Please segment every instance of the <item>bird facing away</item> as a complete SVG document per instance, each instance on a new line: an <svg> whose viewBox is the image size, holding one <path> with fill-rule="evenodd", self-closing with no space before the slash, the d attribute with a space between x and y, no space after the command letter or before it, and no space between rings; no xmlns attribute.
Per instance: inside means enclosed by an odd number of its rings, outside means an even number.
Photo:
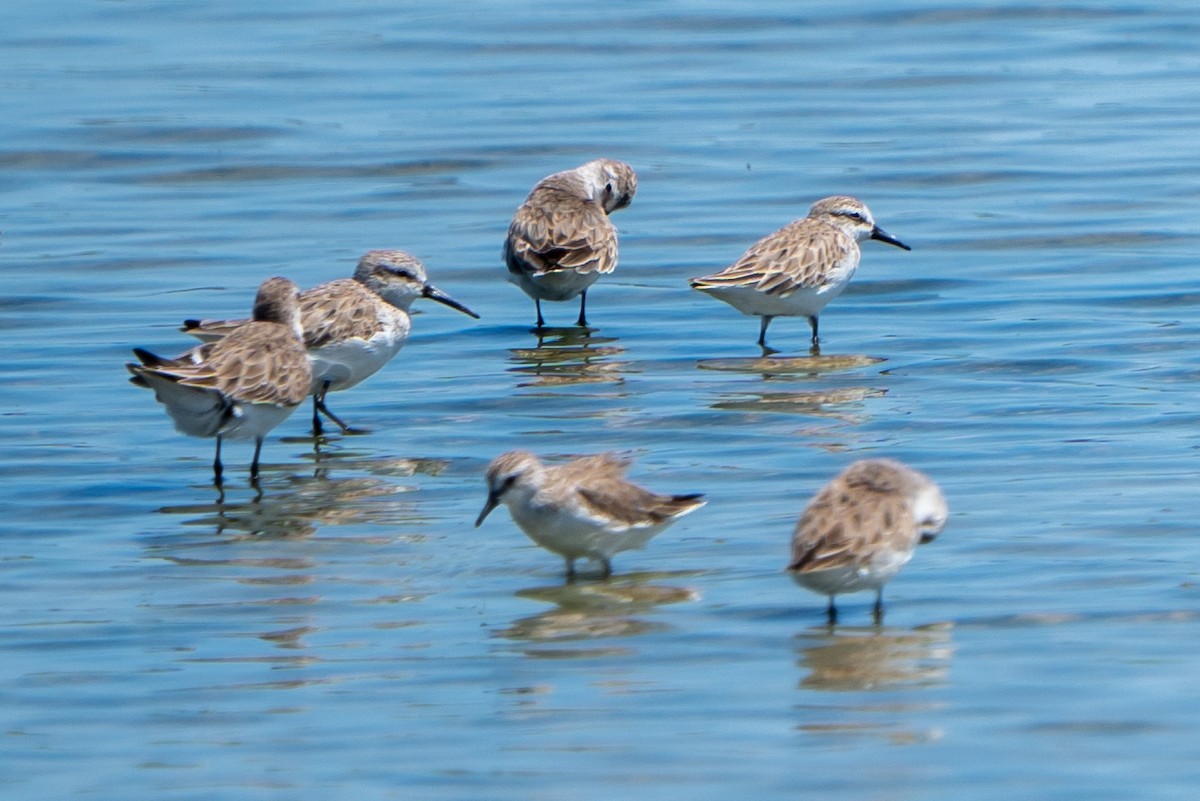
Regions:
<svg viewBox="0 0 1200 801"><path fill-rule="evenodd" d="M818 346L818 316L821 310L842 291L858 269L861 255L858 243L866 239L875 239L906 250L911 248L876 225L869 209L859 199L849 196L830 196L813 203L807 217L796 220L755 243L731 266L715 274L690 280L691 286L729 304L744 314L761 316L759 345L766 349L765 335L770 321L777 316L806 316L810 324L813 348Z"/></svg>
<svg viewBox="0 0 1200 801"><path fill-rule="evenodd" d="M133 351L140 363L127 363L134 384L154 390L157 400L165 405L178 431L191 436L217 439L213 481L219 486L222 482L221 444L223 439L253 439L256 445L250 471L252 480L257 481L261 448L264 437L295 410L308 395L311 384L311 369L300 334L298 288L289 279L276 277L263 282L257 293L252 318L238 325L218 341L202 344L171 360L138 348Z"/></svg>
<svg viewBox="0 0 1200 801"><path fill-rule="evenodd" d="M883 619L882 588L911 558L917 544L931 541L943 528L949 511L939 487L923 474L891 459L857 460L819 491L804 510L793 533L791 561L787 569L797 584L829 597L827 612L830 625L836 623L837 615L834 599L837 594L875 590L874 620L878 625Z"/></svg>
<svg viewBox="0 0 1200 801"><path fill-rule="evenodd" d="M598 159L573 169L553 174L539 181L516 212L508 231L503 253L510 279L535 301L538 330L545 326L540 304L542 300L565 301L580 295L580 311L577 325L586 327L586 297L588 288L603 274L611 273L616 268L618 253L617 233L608 215L630 204L636 192L636 175L629 165L616 160Z"/></svg>
<svg viewBox="0 0 1200 801"><path fill-rule="evenodd" d="M321 414L325 415L345 433L355 432L326 406L326 393L353 387L379 370L400 351L410 331L409 307L416 298L430 298L476 319L480 316L428 282L424 267L416 257L402 250L372 250L363 255L352 278L336 279L301 293L300 310L304 339L312 364L313 434L322 434ZM207 341L218 339L242 321L186 320L182 330Z"/></svg>
<svg viewBox="0 0 1200 801"><path fill-rule="evenodd" d="M679 518L704 505L702 494L662 495L647 490L624 479L631 462L606 454L585 456L557 466L546 466L533 453L517 450L500 455L491 462L486 473L488 497L475 523L477 528L497 505L504 502L517 525L539 546L565 557L568 578L575 577L574 561L582 556L600 562L604 578L611 574L611 557L617 552L644 547L649 540Z"/></svg>

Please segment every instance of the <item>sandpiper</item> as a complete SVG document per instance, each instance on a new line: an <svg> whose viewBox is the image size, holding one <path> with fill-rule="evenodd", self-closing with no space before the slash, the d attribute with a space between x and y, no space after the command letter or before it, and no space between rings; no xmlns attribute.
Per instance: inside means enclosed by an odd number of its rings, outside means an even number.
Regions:
<svg viewBox="0 0 1200 801"><path fill-rule="evenodd" d="M517 449L494 458L487 470L488 498L475 523L478 528L498 503L506 504L514 521L537 545L565 557L568 578L575 576L575 560L583 556L600 563L604 577L611 575L611 558L616 552L642 548L656 534L705 503L702 494L666 495L654 493L624 479L631 462L606 454L582 457L557 466L544 465L535 454Z"/></svg>
<svg viewBox="0 0 1200 801"><path fill-rule="evenodd" d="M404 250L372 250L363 255L352 278L337 279L317 286L300 295L300 312L305 344L312 362L313 434L322 434L321 414L325 415L345 433L355 432L326 406L326 393L353 387L379 370L400 351L410 331L409 307L418 297L431 299L478 319L478 314L429 283L422 262ZM182 330L209 341L218 339L242 321L186 320Z"/></svg>
<svg viewBox="0 0 1200 801"><path fill-rule="evenodd" d="M804 510L793 533L791 561L787 569L798 584L829 597L827 612L830 624L836 623L837 615L834 599L838 594L875 590L874 620L878 625L883 619L882 588L910 560L917 545L933 540L943 527L949 511L939 487L925 475L891 459L869 459L854 462L817 493Z"/></svg>
<svg viewBox="0 0 1200 801"><path fill-rule="evenodd" d="M222 484L221 444L223 439L255 439L255 451L249 474L257 482L261 448L264 437L295 410L309 393L312 372L301 337L297 285L285 278L275 277L263 282L258 291L251 319L233 328L218 341L202 344L173 359L163 358L141 348L133 349L140 363L127 363L134 384L154 390L157 400L165 405L178 431L191 436L216 439L216 454L213 466L215 484Z"/></svg>
<svg viewBox="0 0 1200 801"><path fill-rule="evenodd" d="M588 288L603 274L612 273L617 264L617 232L607 215L630 204L637 188L636 174L628 164L610 159L598 159L573 169L553 174L538 182L524 203L517 209L508 231L504 252L510 280L535 300L538 330L545 327L540 300L565 301L580 295L580 310L577 325L586 327L586 297Z"/></svg>
<svg viewBox="0 0 1200 801"><path fill-rule="evenodd" d="M690 280L692 288L705 292L729 304L744 314L761 316L759 345L766 349L765 335L770 321L777 316L806 316L810 324L813 348L818 346L818 316L821 310L842 291L858 269L861 255L858 243L866 239L875 239L906 250L911 248L876 225L870 211L863 202L851 196L830 196L813 203L807 217L794 221L755 243L731 266L715 274Z"/></svg>

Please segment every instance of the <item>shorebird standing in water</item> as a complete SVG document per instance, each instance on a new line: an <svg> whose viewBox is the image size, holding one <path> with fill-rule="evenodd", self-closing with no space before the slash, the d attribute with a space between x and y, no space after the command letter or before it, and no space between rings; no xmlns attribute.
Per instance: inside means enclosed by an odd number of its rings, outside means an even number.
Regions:
<svg viewBox="0 0 1200 801"><path fill-rule="evenodd" d="M933 540L944 526L949 511L939 487L925 475L889 458L855 461L815 495L802 513L793 535L791 560L787 569L797 584L829 597L827 612L830 624L837 622L835 595L870 590L875 590L874 622L883 622L882 588L911 558L917 545Z"/></svg>
<svg viewBox="0 0 1200 801"><path fill-rule="evenodd" d="M588 289L604 274L612 273L616 266L618 253L617 232L608 217L612 212L629 205L637 190L636 174L627 163L600 158L573 169L553 174L538 182L526 200L517 210L508 231L503 253L511 280L535 301L538 331L546 326L540 306L542 300L565 301L580 296L580 310L577 325L586 327L586 299Z"/></svg>
<svg viewBox="0 0 1200 801"><path fill-rule="evenodd" d="M832 195L813 204L807 217L794 221L755 243L731 266L715 274L690 280L691 286L731 305L744 314L762 317L758 345L766 349L766 330L775 316L803 316L808 319L812 333L811 344L818 347L818 316L822 309L842 291L858 269L861 253L858 243L866 239L875 239L906 250L911 248L876 225L868 208L858 198Z"/></svg>
<svg viewBox="0 0 1200 801"><path fill-rule="evenodd" d="M681 517L704 505L702 494L664 495L651 492L624 479L631 462L606 454L582 457L560 465L546 466L530 451L511 451L495 458L487 469L488 498L475 523L477 528L497 505L504 502L517 525L539 546L565 557L568 578L575 576L574 561L582 556L600 562L605 578L611 574L611 557L617 552L644 547L649 540Z"/></svg>
<svg viewBox="0 0 1200 801"><path fill-rule="evenodd" d="M202 344L173 359L160 357L143 349L133 349L140 363L127 363L134 384L154 390L157 400L165 405L178 431L191 436L216 439L216 453L213 465L215 484L222 484L221 446L223 439L253 439L256 445L250 471L252 480L257 481L261 448L264 437L305 401L311 385L311 367L300 334L298 289L291 280L275 277L263 282L258 291L251 319L236 326L217 341Z"/></svg>
<svg viewBox="0 0 1200 801"><path fill-rule="evenodd" d="M375 373L391 360L403 347L411 327L409 308L418 297L431 299L478 319L479 315L428 282L423 265L417 258L402 250L372 250L360 259L353 277L333 280L303 292L300 297L300 312L305 344L312 362L313 434L320 435L323 429L320 416L325 415L345 433L356 433L325 404L328 392L351 388ZM207 341L216 341L242 321L186 320L182 330Z"/></svg>

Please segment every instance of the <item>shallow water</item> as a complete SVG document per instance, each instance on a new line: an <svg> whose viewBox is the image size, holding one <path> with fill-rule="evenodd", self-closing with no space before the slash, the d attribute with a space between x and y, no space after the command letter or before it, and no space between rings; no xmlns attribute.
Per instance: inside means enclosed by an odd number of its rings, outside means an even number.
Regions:
<svg viewBox="0 0 1200 801"><path fill-rule="evenodd" d="M770 3L664 5L332 4L309 0L284 11L203 4L16 3L0 31L6 137L0 148L0 338L6 357L0 579L5 798L417 797L790 798L803 791L829 798L1181 798L1198 783L1196 502L1198 293L1194 288L1199 23L1174 3L1055 8L912 2L792 10ZM265 444L262 497L245 483L249 446L229 444L224 499L210 485L211 443L179 437L152 398L124 381L130 346L171 353L191 344L174 329L184 317L244 314L261 278L282 273L307 286L349 273L362 250L400 246L420 255L437 285L484 315L480 322L428 303L397 361L358 388L331 397L333 409L371 434L312 442L300 411ZM487 460L518 445L551 457L613 449L637 456L634 478L662 491L706 491L711 502L638 551L617 555L613 579L563 584L560 559L531 545L501 511L475 530ZM842 626L824 626L823 602L783 576L790 530L807 497L852 458L899 457L935 477L951 503L950 525L888 588L886 625L871 627L868 595L842 600ZM532 302L504 281L498 252L511 212L538 178L602 154L630 161L641 179L635 204L614 218L622 232L621 268L589 293L590 336L569 328L534 338ZM821 317L822 357L809 359L803 319L772 323L773 358L760 359L756 321L687 288L686 279L728 264L751 243L832 192L857 194L912 252L866 243L861 273ZM546 304L551 325L573 321L575 304Z"/></svg>

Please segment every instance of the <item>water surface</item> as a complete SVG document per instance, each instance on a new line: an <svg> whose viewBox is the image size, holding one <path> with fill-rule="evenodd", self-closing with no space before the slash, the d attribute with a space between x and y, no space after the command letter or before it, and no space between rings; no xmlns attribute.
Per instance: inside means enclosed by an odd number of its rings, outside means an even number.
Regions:
<svg viewBox="0 0 1200 801"><path fill-rule="evenodd" d="M289 7L18 2L0 30L6 133L0 152L0 339L6 353L0 578L0 680L6 709L0 783L7 798L268 798L793 797L961 799L1185 798L1200 780L1195 510L1200 330L1194 284L1200 54L1195 14L1172 3L988 8L935 1L793 8L772 4L334 4L310 0ZM247 445L228 445L225 497L210 486L211 443L180 437L150 396L125 382L130 346L172 353L190 344L175 328L184 317L242 315L262 278L283 273L306 286L347 274L365 249L402 246L423 258L434 282L484 315L478 323L429 303L397 361L355 390L334 396L336 412L372 433L313 442L300 411L265 443L262 497L246 484ZM638 552L618 554L612 580L564 583L559 559L532 546L500 511L476 531L486 461L515 446L553 457L611 449L636 456L635 478L661 491L706 491L711 502ZM941 483L953 511L947 530L888 587L886 625L870 626L869 596L845 598L840 627L824 626L823 602L783 576L789 534L805 499L852 459L882 454L913 463ZM602 155L628 160L641 178L635 204L619 213L621 268L588 295L593 331L532 336L533 304L503 279L499 248L511 213L539 177ZM833 192L859 195L912 253L867 243L860 275L822 317L822 358L809 360L804 320L772 323L773 359L760 359L757 322L687 288L686 279L728 264L754 241ZM546 304L551 325L574 321L574 304Z"/></svg>

